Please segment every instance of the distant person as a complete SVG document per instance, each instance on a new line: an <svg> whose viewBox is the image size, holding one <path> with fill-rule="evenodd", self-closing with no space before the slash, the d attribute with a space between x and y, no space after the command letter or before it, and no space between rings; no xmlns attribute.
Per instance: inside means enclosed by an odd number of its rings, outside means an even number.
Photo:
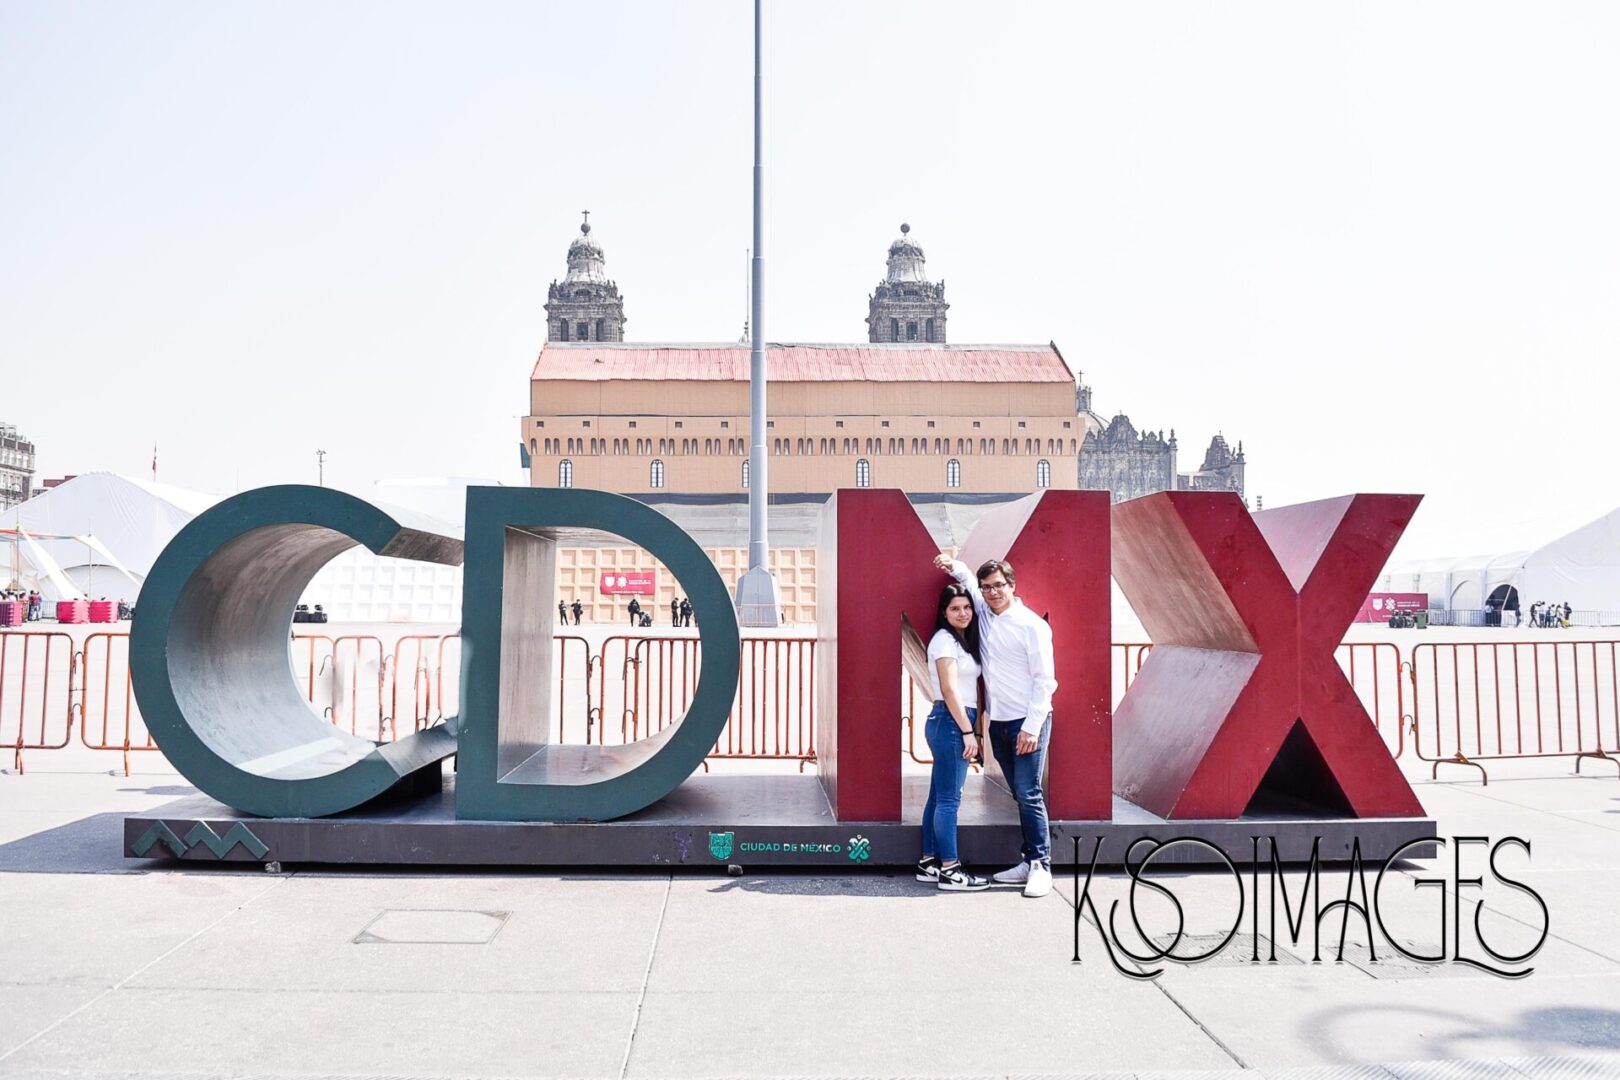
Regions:
<svg viewBox="0 0 1620 1080"><path fill-rule="evenodd" d="M583 610L583 604L577 599L571 604L571 609L574 619L574 625L580 625Z"/></svg>
<svg viewBox="0 0 1620 1080"><path fill-rule="evenodd" d="M1572 613L1571 605L1567 601L1562 604L1562 626L1567 629L1570 625L1570 617Z"/></svg>
<svg viewBox="0 0 1620 1080"><path fill-rule="evenodd" d="M670 605L672 627L678 627L680 623L680 598L672 598Z"/></svg>
<svg viewBox="0 0 1620 1080"><path fill-rule="evenodd" d="M680 625L683 627L690 627L693 613L693 609L688 599L682 598L680 605Z"/></svg>
<svg viewBox="0 0 1620 1080"><path fill-rule="evenodd" d="M41 617L43 602L43 596L35 590L29 592L28 599L28 616L29 621L39 621Z"/></svg>
<svg viewBox="0 0 1620 1080"><path fill-rule="evenodd" d="M633 597L631 598L628 609L632 627L640 625L641 606L637 598Z"/></svg>
<svg viewBox="0 0 1620 1080"><path fill-rule="evenodd" d="M569 621L568 611L564 602L559 599L558 606L560 625L567 625Z"/></svg>

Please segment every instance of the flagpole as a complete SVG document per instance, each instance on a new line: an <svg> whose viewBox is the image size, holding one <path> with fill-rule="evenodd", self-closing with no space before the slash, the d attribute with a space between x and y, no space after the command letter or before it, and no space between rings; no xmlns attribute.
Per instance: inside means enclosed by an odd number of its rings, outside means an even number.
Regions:
<svg viewBox="0 0 1620 1080"><path fill-rule="evenodd" d="M766 451L768 371L763 330L764 286L763 193L762 54L761 0L754 0L754 85L753 240L751 264L750 343L750 403L749 510L750 532L747 570L738 582L736 600L739 622L746 627L774 627L780 625L780 601L778 585L768 568L768 456Z"/></svg>

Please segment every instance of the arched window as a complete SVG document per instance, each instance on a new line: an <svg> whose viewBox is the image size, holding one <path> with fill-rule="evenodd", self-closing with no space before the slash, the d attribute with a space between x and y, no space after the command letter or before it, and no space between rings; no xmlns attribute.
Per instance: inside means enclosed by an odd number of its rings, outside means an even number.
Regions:
<svg viewBox="0 0 1620 1080"><path fill-rule="evenodd" d="M749 486L750 461L745 458L741 464L741 482L742 488L746 490Z"/></svg>
<svg viewBox="0 0 1620 1080"><path fill-rule="evenodd" d="M664 462L660 459L655 459L651 462L650 469L650 488L659 489L664 487L665 475Z"/></svg>
<svg viewBox="0 0 1620 1080"><path fill-rule="evenodd" d="M860 458L856 464L856 487L866 488L871 486L871 471L870 462L864 458Z"/></svg>
<svg viewBox="0 0 1620 1080"><path fill-rule="evenodd" d="M532 438L529 441L529 450L531 457L537 452L537 440Z"/></svg>
<svg viewBox="0 0 1620 1080"><path fill-rule="evenodd" d="M956 488L961 486L961 464L958 459L952 458L947 462L946 471L946 480L948 488Z"/></svg>
<svg viewBox="0 0 1620 1080"><path fill-rule="evenodd" d="M1040 459L1037 464L1037 488L1048 488L1051 484L1051 469L1050 462L1046 459Z"/></svg>
<svg viewBox="0 0 1620 1080"><path fill-rule="evenodd" d="M573 484L573 465L571 460L564 459L559 462L558 486L564 488L570 488Z"/></svg>

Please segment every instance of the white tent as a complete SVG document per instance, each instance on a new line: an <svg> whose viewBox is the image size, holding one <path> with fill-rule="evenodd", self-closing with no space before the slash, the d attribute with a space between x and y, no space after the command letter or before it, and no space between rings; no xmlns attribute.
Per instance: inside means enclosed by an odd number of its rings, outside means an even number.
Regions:
<svg viewBox="0 0 1620 1080"><path fill-rule="evenodd" d="M1378 591L1428 593L1430 608L1462 611L1483 609L1493 596L1526 612L1533 602L1567 603L1578 613L1575 622L1608 625L1620 623L1620 508L1609 514L1542 545L1524 550L1472 556L1408 561L1391 565L1380 579Z"/></svg>
<svg viewBox="0 0 1620 1080"><path fill-rule="evenodd" d="M77 476L0 514L0 529L20 529L32 534L47 559L31 558L25 545L17 557L49 601L62 597L45 562L54 562L74 588L88 597L135 600L131 577L142 581L163 548L182 527L218 499L212 495L98 471ZM10 566L0 572L9 578Z"/></svg>

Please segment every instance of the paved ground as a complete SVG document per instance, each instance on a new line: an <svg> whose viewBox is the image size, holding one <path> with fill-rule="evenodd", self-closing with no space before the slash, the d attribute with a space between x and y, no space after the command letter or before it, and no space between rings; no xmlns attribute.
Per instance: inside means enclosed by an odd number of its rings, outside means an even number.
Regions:
<svg viewBox="0 0 1620 1080"><path fill-rule="evenodd" d="M944 897L895 874L854 876L576 873L343 873L295 868L282 874L127 863L119 857L119 815L191 792L172 772L109 777L76 760L0 778L0 1075L705 1076L1207 1075L1284 1076L1620 1076L1620 782L1611 776L1574 777L1562 762L1493 773L1492 783L1421 784L1420 795L1446 835L1526 836L1532 855L1503 849L1497 866L1546 899L1551 933L1528 978L1506 981L1457 963L1432 966L1403 961L1375 937L1376 964L1355 927L1338 964L1339 918L1324 919L1324 964L1310 964L1311 940L1292 945L1279 921L1279 963L1240 962L1254 947L1246 936L1216 959L1138 982L1115 971L1091 922L1081 924L1081 963L1074 964L1073 882L1039 903L1011 893ZM1529 949L1543 924L1533 899L1490 878L1483 849L1468 848L1461 873L1490 883L1462 893L1462 954L1487 960L1475 937L1475 899L1485 898L1477 932L1501 954ZM1451 856L1392 875L1380 894L1390 934L1417 951L1440 946L1440 891L1413 882L1452 874ZM1189 953L1231 925L1238 895L1229 875L1204 872L1158 875L1186 912ZM1150 938L1174 931L1174 908L1144 888L1140 910ZM1114 874L1092 885L1105 921L1110 900L1128 899L1128 881ZM1239 933L1271 936L1268 906L1255 927L1246 914ZM1343 896L1345 874L1325 875L1325 894ZM1141 951L1120 909L1121 943ZM1453 905L1444 934L1458 931Z"/></svg>

